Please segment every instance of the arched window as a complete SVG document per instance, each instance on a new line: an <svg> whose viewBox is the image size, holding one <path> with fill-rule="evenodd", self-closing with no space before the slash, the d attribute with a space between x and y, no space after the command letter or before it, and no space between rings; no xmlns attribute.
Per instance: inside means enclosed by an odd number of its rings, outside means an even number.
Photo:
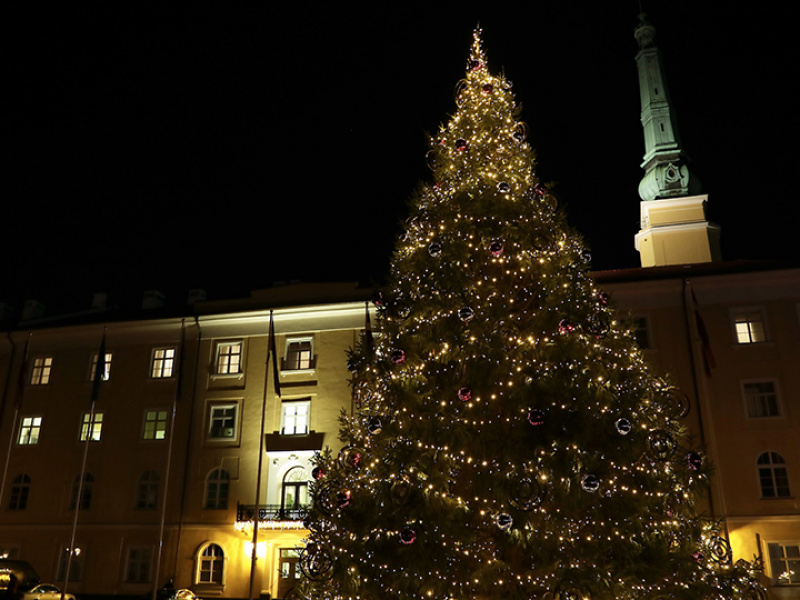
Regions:
<svg viewBox="0 0 800 600"><path fill-rule="evenodd" d="M31 481L30 477L26 474L21 474L14 478L12 484L8 510L26 510Z"/></svg>
<svg viewBox="0 0 800 600"><path fill-rule="evenodd" d="M790 497L790 493L788 475L786 463L782 456L775 452L765 452L758 457L757 464L762 496L764 498L775 498Z"/></svg>
<svg viewBox="0 0 800 600"><path fill-rule="evenodd" d="M197 566L196 583L201 584L211 584L222 585L224 582L225 568L225 555L223 549L217 544L210 543L202 547L198 555Z"/></svg>
<svg viewBox="0 0 800 600"><path fill-rule="evenodd" d="M229 485L230 478L228 472L223 469L215 469L208 474L206 482L206 495L204 508L209 509L227 509L228 505Z"/></svg>
<svg viewBox="0 0 800 600"><path fill-rule="evenodd" d="M85 473L83 480L83 485L81 486L80 476L76 477L73 483L72 489L70 497L69 510L73 510L77 507L81 510L86 510L90 508L92 496L94 477L89 473ZM80 501L78 501L79 487L80 489Z"/></svg>
<svg viewBox="0 0 800 600"><path fill-rule="evenodd" d="M152 509L156 508L158 500L158 495L159 475L154 471L146 471L139 478L136 503L136 509Z"/></svg>
<svg viewBox="0 0 800 600"><path fill-rule="evenodd" d="M287 471L282 481L281 510L284 514L284 518L294 518L292 513L308 505L308 475L306 470L300 466L296 466Z"/></svg>

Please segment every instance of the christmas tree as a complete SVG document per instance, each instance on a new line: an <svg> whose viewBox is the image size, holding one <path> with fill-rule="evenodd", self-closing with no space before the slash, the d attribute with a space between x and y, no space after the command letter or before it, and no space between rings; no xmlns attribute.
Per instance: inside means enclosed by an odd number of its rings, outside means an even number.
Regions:
<svg viewBox="0 0 800 600"><path fill-rule="evenodd" d="M342 417L340 436L345 447L337 454L321 453L314 471L314 504L308 522L310 536L300 563L307 580L303 594L312 599L580 599L757 598L762 594L746 565L732 565L728 542L700 512L710 469L701 450L692 449L681 421L686 409L686 397L649 369L631 335L589 276L589 254L580 237L569 229L552 193L536 177L534 157L508 79L490 74L476 29L466 74L456 91L457 111L431 142L430 160L435 182L420 189L393 258L390 285L375 300L380 316L374 340L368 335L349 357L356 414Z"/></svg>

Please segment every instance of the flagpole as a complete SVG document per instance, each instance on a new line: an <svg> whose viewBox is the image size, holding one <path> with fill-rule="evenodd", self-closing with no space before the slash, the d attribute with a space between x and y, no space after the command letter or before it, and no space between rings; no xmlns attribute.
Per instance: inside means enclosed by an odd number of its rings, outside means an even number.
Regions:
<svg viewBox="0 0 800 600"><path fill-rule="evenodd" d="M277 393L280 398L280 390L277 375L276 355L274 351L275 345L275 336L272 309L270 311L269 334L266 360L261 412L261 419L259 439L259 452L257 466L257 476L255 496L255 504L251 559L249 599L254 600L255 596L255 579L257 563L257 553L260 512L259 506L261 494L261 484L263 463L266 407L269 373L269 364L271 354L275 371L274 384Z"/></svg>
<svg viewBox="0 0 800 600"><path fill-rule="evenodd" d="M182 377L183 357L185 338L185 319L182 319L178 353L178 366L168 431L166 433L168 437L167 453L163 491L159 537L153 582L152 600L157 600L158 585L163 547L168 494L168 489L170 477L172 452L173 448L174 426L177 408L177 403L182 391Z"/></svg>
<svg viewBox="0 0 800 600"><path fill-rule="evenodd" d="M75 552L75 543L79 512L81 507L88 451L93 435L95 410L101 387L105 375L106 335L106 328L104 328L94 372L89 416L84 444L84 449L77 491L75 498L75 506L71 536L63 584L61 592L61 600L65 599L69 582L72 559Z"/></svg>
<svg viewBox="0 0 800 600"><path fill-rule="evenodd" d="M0 498L4 498L4 493L10 461L10 457L13 447L14 435L17 425L24 394L25 379L27 371L29 343L33 332L29 332L26 341L23 353L23 358L18 377L18 385L15 391L14 405L15 407L9 438L9 442L5 459L4 470L0 487Z"/></svg>

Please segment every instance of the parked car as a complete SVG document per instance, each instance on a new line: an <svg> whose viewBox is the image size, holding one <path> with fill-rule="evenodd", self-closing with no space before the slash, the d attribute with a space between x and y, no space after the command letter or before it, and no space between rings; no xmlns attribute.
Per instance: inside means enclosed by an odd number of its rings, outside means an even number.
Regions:
<svg viewBox="0 0 800 600"><path fill-rule="evenodd" d="M41 583L26 591L23 596L23 600L61 600L61 589L54 585L47 583ZM64 595L65 600L75 600L75 596L69 592Z"/></svg>
<svg viewBox="0 0 800 600"><path fill-rule="evenodd" d="M0 591L7 590L12 579L12 575L16 579L17 589L20 592L28 590L38 584L40 580L38 575L32 566L27 561L12 559L0 559Z"/></svg>
<svg viewBox="0 0 800 600"><path fill-rule="evenodd" d="M201 600L192 590L184 588L176 589L172 587L166 586L158 590L157 596L157 600Z"/></svg>

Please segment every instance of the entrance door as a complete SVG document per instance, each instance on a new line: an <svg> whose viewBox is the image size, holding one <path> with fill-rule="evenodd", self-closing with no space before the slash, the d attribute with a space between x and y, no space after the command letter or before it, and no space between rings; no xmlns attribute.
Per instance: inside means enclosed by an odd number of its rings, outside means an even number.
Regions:
<svg viewBox="0 0 800 600"><path fill-rule="evenodd" d="M278 598L281 599L287 598L292 590L297 584L301 576L301 572L299 566L299 550L292 548L280 548L279 566L280 574L278 588Z"/></svg>

